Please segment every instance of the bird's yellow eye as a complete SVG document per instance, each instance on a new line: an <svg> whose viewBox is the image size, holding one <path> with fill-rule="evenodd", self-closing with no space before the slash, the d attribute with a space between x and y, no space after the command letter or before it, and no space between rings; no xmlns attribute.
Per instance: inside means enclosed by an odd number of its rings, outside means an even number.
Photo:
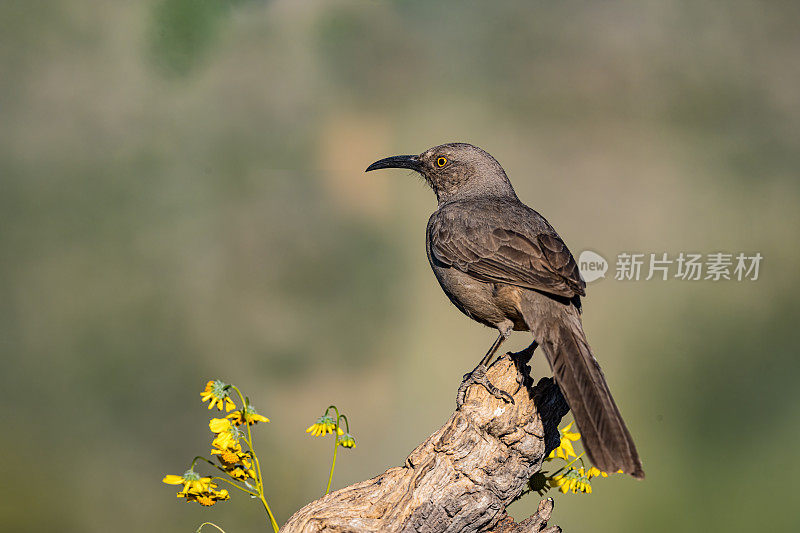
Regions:
<svg viewBox="0 0 800 533"><path fill-rule="evenodd" d="M448 161L446 157L438 157L436 161L438 167L442 167L446 165L447 161Z"/></svg>

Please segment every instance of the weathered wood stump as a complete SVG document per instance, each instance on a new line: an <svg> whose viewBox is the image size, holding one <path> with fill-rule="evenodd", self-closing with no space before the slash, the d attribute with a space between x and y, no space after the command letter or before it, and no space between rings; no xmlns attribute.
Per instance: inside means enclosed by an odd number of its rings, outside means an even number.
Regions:
<svg viewBox="0 0 800 533"><path fill-rule="evenodd" d="M502 389L513 393L514 404L493 397L481 386L473 385L467 391L465 403L450 418L445 425L429 437L410 454L403 466L392 468L377 477L341 489L310 503L295 513L282 528L282 532L481 532L512 533L561 531L556 527L545 529L553 507L552 499L542 500L536 514L517 525L507 514L505 509L525 488L530 477L540 470L543 459L560 443L558 425L568 408L556 384L549 378L544 378L534 387L529 375L530 352L500 357L488 370L487 374L492 383Z"/></svg>

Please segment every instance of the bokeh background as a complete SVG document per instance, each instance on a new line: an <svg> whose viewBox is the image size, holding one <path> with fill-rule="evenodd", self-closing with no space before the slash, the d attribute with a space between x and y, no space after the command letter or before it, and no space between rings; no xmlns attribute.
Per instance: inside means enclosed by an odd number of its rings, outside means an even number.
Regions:
<svg viewBox="0 0 800 533"><path fill-rule="evenodd" d="M192 456L209 451L208 412L198 399L206 380L216 377L240 385L273 423L257 429L257 443L268 465L269 495L280 522L324 490L331 446L303 432L332 401L350 416L358 447L341 454L333 486L341 487L397 465L452 413L456 387L495 337L451 308L428 268L423 246L425 223L436 202L421 180L400 170L364 175L364 167L379 158L458 139L480 145L502 161L522 199L547 216L575 252L590 248L613 260L617 252L760 252L764 258L758 282L600 281L590 285L584 317L587 332L643 455L648 478L642 483L618 476L596 482L593 496L558 496L554 521L570 532L798 531L796 444L800 438L798 331L800 194L800 4L793 2L599 2L255 1L192 0L49 2L0 2L0 335L2 410L0 528L17 532L191 531L208 519L233 532L267 528L257 504L239 497L209 510L183 504L161 480L165 473L182 473ZM534 494L513 505L516 517L529 516L539 500ZM527 345L527 334L515 334L511 347ZM533 372L548 374L540 358Z"/></svg>

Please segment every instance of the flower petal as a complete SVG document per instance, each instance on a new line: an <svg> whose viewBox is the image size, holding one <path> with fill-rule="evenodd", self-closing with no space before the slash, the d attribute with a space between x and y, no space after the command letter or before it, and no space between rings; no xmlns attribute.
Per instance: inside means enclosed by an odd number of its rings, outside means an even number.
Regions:
<svg viewBox="0 0 800 533"><path fill-rule="evenodd" d="M220 433L226 431L230 428L230 420L226 419L218 418L214 418L210 420L209 425L210 430L215 433Z"/></svg>

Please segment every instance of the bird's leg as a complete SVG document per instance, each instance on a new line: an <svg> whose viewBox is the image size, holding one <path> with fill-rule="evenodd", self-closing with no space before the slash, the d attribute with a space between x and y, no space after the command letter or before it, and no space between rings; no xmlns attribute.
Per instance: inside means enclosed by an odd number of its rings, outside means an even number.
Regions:
<svg viewBox="0 0 800 533"><path fill-rule="evenodd" d="M501 332L498 337L494 342L487 353L484 357L479 364L479 366L484 366L488 368L489 363L497 351L506 339L509 333L505 333Z"/></svg>
<svg viewBox="0 0 800 533"><path fill-rule="evenodd" d="M496 398L501 399L513 404L514 400L510 394L496 387L491 383L486 375L487 368L490 361L507 337L510 335L511 327L500 329L500 334L487 353L472 371L464 375L462 382L457 393L457 409L463 405L468 387L473 384L479 384L486 388L489 393Z"/></svg>
<svg viewBox="0 0 800 533"><path fill-rule="evenodd" d="M534 353L535 349L539 346L536 340L532 340L534 341L526 348L518 352L509 352L508 355L514 364L517 370L517 379L518 387L514 394L519 391L520 388L527 385L532 385L532 380L530 374L531 369L527 364L531 359Z"/></svg>

